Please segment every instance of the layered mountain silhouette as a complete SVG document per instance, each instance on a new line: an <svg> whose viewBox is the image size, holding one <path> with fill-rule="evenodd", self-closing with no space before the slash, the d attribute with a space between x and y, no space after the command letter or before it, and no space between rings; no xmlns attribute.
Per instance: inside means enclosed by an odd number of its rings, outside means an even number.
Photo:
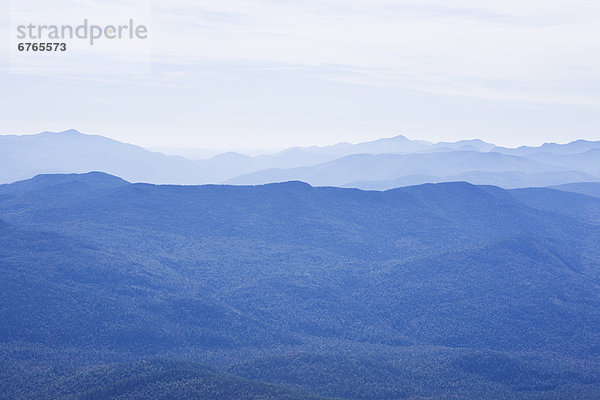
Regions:
<svg viewBox="0 0 600 400"><path fill-rule="evenodd" d="M595 197L600 197L600 182L581 182L577 183L573 183L560 185L552 187L555 189L572 192L579 193Z"/></svg>
<svg viewBox="0 0 600 400"><path fill-rule="evenodd" d="M62 132L45 132L34 135L12 136L0 136L0 157L1 181L6 183L31 177L41 173L77 173L95 171L101 171L118 175L133 181L169 182L179 175L181 182L202 181L208 178L192 163L182 157L164 155L148 151L140 147L123 143L97 135L85 135L73 129Z"/></svg>
<svg viewBox="0 0 600 400"><path fill-rule="evenodd" d="M402 398L597 399L600 392L600 198L562 190L539 188L510 190L461 182L419 185L384 191L312 186L298 181L258 186L190 186L134 184L101 172L85 174L45 175L0 187L0 321L0 398L295 398L396 399ZM468 160L486 153L460 151ZM512 164L512 156L492 155Z"/></svg>
<svg viewBox="0 0 600 400"><path fill-rule="evenodd" d="M80 173L92 171L101 171L119 176L131 182L145 182L165 184L261 184L299 179L314 185L352 187L364 189L386 189L415 184L454 181L465 181L475 184L489 184L507 188L538 186L551 186L576 182L596 182L600 180L600 142L580 140L566 144L545 144L539 147L502 148L479 140L434 143L410 140L402 135L359 144L342 143L323 147L292 148L280 152L251 157L240 153L224 153L205 160L189 160L179 156L169 156L99 136L83 134L74 130L60 132L46 132L35 135L13 136L0 136L0 182L8 183L46 173Z"/></svg>

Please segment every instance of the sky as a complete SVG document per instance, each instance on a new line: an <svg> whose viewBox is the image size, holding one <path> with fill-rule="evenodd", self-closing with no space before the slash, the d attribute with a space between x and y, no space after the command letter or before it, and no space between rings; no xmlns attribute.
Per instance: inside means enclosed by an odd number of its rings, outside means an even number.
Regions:
<svg viewBox="0 0 600 400"><path fill-rule="evenodd" d="M504 146L530 145L579 139L600 140L600 1L579 0L418 0L179 0L161 1L139 0L64 0L59 3L47 0L0 0L0 34L9 40L0 41L0 134L22 134L73 129L145 146L210 148L215 149L277 149L299 145L324 145L342 141L357 142L402 134L412 139L439 141L478 138ZM69 50L63 53L26 54L17 52L16 24L79 24L84 18L100 25L119 24L130 19L148 26L147 40L100 41L92 46L83 40L68 41Z"/></svg>

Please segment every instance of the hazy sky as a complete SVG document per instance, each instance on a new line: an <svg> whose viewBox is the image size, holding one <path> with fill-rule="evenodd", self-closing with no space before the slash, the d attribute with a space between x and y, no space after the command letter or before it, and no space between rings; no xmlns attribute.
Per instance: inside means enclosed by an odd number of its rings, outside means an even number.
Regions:
<svg viewBox="0 0 600 400"><path fill-rule="evenodd" d="M218 0L172 0L168 1L114 0L43 1L14 0L12 8L3 0L0 24L3 40L0 80L0 133L26 133L73 128L147 146L185 146L209 148L273 148L344 141L356 142L400 134L416 139L449 140L476 137L503 145L536 144L548 141L566 142L578 138L600 140L600 1L596 0L395 0ZM30 65L9 56L11 50L15 58L16 32L10 25L32 21L51 24L67 15L69 19L119 24L130 19L149 23L149 41L126 42L119 47L106 42L62 54L27 55Z"/></svg>

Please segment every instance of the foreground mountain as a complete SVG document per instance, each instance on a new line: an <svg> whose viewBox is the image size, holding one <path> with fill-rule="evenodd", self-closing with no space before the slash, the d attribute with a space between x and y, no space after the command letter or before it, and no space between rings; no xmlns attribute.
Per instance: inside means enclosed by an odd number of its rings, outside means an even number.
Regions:
<svg viewBox="0 0 600 400"><path fill-rule="evenodd" d="M0 191L0 268L3 280L0 298L0 385L3 398L67 397L84 398L142 398L153 392L157 398L202 397L209 393L221 398L300 398L315 396L355 399L443 398L536 399L596 399L600 394L600 230L598 198L548 189L504 190L496 187L454 183L408 187L382 192L334 188L314 188L300 181L251 187L213 186L161 186L128 183L107 174L49 175L2 187Z"/></svg>
<svg viewBox="0 0 600 400"><path fill-rule="evenodd" d="M64 377L37 392L34 398L41 399L74 398L97 399L113 398L134 400L171 399L184 399L195 398L209 400L234 399L280 400L317 400L322 398L303 392L270 384L258 383L188 362L179 362L159 360L142 361L97 367Z"/></svg>
<svg viewBox="0 0 600 400"><path fill-rule="evenodd" d="M169 156L95 135L86 135L74 130L60 132L46 132L36 135L12 136L0 135L0 182L8 183L40 174L100 171L119 176L130 182L146 182L162 184L262 184L282 181L301 180L316 185L350 187L381 190L416 184L455 181L465 181L475 184L489 184L507 188L560 185L567 183L600 181L600 142L578 141L566 144L547 144L537 147L501 148L477 139L435 143L408 139L402 135L356 144L344 143L328 146L295 147L277 153L252 156L231 152L216 155L207 159L193 161L177 156Z"/></svg>

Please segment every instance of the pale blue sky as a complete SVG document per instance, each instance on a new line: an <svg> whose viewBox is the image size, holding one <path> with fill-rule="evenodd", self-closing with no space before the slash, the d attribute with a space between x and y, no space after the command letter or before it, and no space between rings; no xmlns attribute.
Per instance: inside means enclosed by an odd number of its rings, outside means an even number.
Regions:
<svg viewBox="0 0 600 400"><path fill-rule="evenodd" d="M120 2L64 1L70 16L108 21L119 17L143 18L150 9L151 64L146 49L132 47L125 51L101 45L91 51L70 54L71 58L38 57L27 71L9 62L9 48L3 47L0 106L0 133L26 133L73 128L147 146L183 146L213 148L279 148L289 146L367 140L398 134L435 141L477 137L503 145L536 144L548 141L564 142L578 138L600 139L600 2L581 0L482 1L400 0L240 1L160 1L125 0ZM53 22L57 2L18 0ZM16 36L9 26L8 2L4 4L0 25L5 38Z"/></svg>

